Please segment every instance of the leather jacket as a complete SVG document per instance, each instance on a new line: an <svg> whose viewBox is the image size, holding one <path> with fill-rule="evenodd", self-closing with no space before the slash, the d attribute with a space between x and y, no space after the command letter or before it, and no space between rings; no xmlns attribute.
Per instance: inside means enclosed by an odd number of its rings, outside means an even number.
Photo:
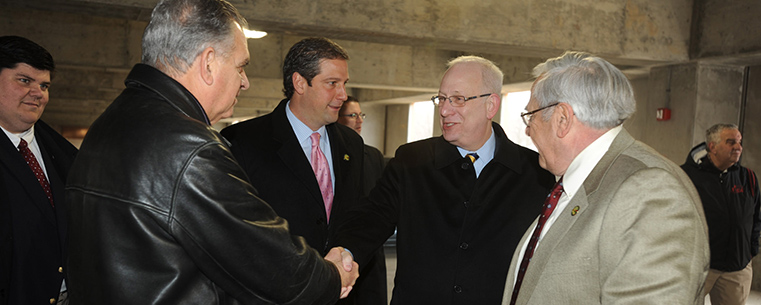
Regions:
<svg viewBox="0 0 761 305"><path fill-rule="evenodd" d="M137 64L124 82L127 87L90 128L72 168L67 185L67 199L70 209L68 279L70 304L331 304L337 301L340 289L340 277L335 267L307 245L301 237L290 235L287 223L259 198L221 136L209 124L203 109L193 95L179 83L153 67Z"/></svg>

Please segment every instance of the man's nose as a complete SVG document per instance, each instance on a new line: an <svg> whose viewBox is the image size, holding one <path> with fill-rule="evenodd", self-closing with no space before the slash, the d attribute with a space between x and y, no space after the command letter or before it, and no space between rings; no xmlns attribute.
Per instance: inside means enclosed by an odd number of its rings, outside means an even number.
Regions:
<svg viewBox="0 0 761 305"><path fill-rule="evenodd" d="M241 73L241 88L242 90L246 90L249 89L250 85L249 80L247 77L245 70Z"/></svg>

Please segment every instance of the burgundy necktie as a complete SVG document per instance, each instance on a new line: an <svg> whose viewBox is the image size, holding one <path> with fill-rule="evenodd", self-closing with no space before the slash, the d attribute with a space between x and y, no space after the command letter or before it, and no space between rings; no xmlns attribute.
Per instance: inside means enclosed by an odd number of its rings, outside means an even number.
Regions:
<svg viewBox="0 0 761 305"><path fill-rule="evenodd" d="M537 243L542 231L544 225L554 210L563 191L562 180L562 176L545 200L541 214L536 227L526 248L518 273L511 298L510 304L512 305L516 303L517 297L528 265L533 255Z"/></svg>
<svg viewBox="0 0 761 305"><path fill-rule="evenodd" d="M20 152L28 165L30 167L44 191L52 206L54 207L53 198L49 183L39 163L34 155L28 147L28 143L22 138L18 147Z"/></svg>
<svg viewBox="0 0 761 305"><path fill-rule="evenodd" d="M319 144L320 134L315 132L310 135L311 141L311 165L320 188L325 207L328 222L330 217L332 208L332 203L334 195L332 186L330 169L326 158L320 148Z"/></svg>

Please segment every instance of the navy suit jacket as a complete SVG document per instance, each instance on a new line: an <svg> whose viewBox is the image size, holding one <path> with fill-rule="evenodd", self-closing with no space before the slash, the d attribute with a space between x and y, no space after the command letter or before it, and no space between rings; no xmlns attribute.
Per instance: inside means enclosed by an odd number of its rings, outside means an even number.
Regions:
<svg viewBox="0 0 761 305"><path fill-rule="evenodd" d="M56 207L52 207L41 186L17 149L4 133L0 132L0 304L49 304L49 299L58 297L65 273L58 270L63 267L66 232L66 209L64 197L65 180L77 151L69 142L42 121L35 123L35 137L41 151Z"/></svg>
<svg viewBox="0 0 761 305"><path fill-rule="evenodd" d="M291 234L303 236L309 245L324 255L328 252L328 241L335 229L335 224L339 223L347 206L359 201L362 195L363 141L356 132L340 124L331 124L326 126L330 141L335 179L334 184L334 199L329 225L327 220L321 193L312 168L299 143L286 116L285 108L288 100L282 100L272 113L227 127L221 133L231 144L231 150L257 192L259 197L268 203L278 215L288 220Z"/></svg>
<svg viewBox="0 0 761 305"><path fill-rule="evenodd" d="M324 205L317 181L310 164L299 143L287 118L285 108L289 99L283 99L272 113L227 127L221 133L231 144L231 151L247 175L258 196L269 204L279 215L287 220L292 234L304 237L308 244L324 255L329 251L335 237L337 227L344 221L347 209L361 202L363 196L364 180L363 168L364 146L362 139L355 131L343 125L335 123L325 126L330 140L334 176L334 197L329 224L326 220ZM347 300L342 300L338 304L386 304L386 279L385 268L376 264L360 265L360 279ZM371 301L365 298L357 299L360 295L373 296Z"/></svg>

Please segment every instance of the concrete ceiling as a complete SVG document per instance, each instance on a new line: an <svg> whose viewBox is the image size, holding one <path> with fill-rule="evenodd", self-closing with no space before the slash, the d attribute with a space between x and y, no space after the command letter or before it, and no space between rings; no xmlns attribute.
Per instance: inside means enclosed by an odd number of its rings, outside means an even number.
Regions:
<svg viewBox="0 0 761 305"><path fill-rule="evenodd" d="M235 115L248 116L271 110L281 97L280 64L290 45L304 37L323 36L336 40L349 51L352 94L361 95L361 100L384 103L406 103L428 97L437 90L439 77L447 60L460 54L477 54L495 61L505 73L506 91L526 89L532 67L550 57L558 56L566 50L580 50L594 53L614 63L631 77L647 76L650 67L690 61L691 43L718 55L713 62L720 64L745 64L759 60L761 54L757 51L736 55L737 50L747 50L747 38L737 36L734 44L721 43L733 29L708 25L697 28L692 20L722 7L719 0L700 0L701 6L694 8L692 0L349 0L229 0L247 19L251 28L271 33L264 39L249 42L253 63L246 69L253 87L241 95ZM128 70L140 57L140 35L157 0L0 0L0 35L23 35L41 42L54 54L64 76L56 80L56 97L60 102L46 110L47 119L88 125L122 89L121 84ZM724 15L731 16L749 9L735 6ZM694 32L706 32L701 40L693 40ZM758 37L751 45L753 51L761 42ZM713 16L718 24L728 17ZM739 0L753 5L756 0ZM733 46L713 49L710 46Z"/></svg>
<svg viewBox="0 0 761 305"><path fill-rule="evenodd" d="M489 0L319 0L230 0L249 21L251 28L276 33L298 36L324 36L332 39L424 47L467 53L546 58L557 55L569 49L590 51L626 68L630 66L643 66L687 60L692 4L692 0L628 0L523 0L519 1ZM2 0L1 4L10 7L80 14L147 22L157 0L34 0L30 1Z"/></svg>

